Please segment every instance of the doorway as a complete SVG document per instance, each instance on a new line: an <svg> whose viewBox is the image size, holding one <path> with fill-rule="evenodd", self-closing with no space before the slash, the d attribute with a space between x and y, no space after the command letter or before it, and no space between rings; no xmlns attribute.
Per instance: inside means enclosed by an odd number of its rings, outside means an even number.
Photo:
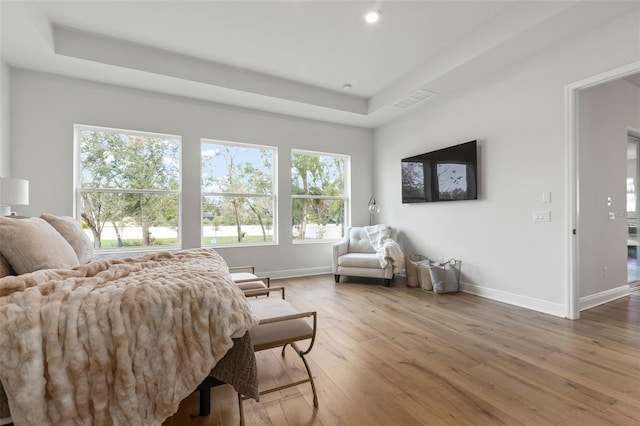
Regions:
<svg viewBox="0 0 640 426"><path fill-rule="evenodd" d="M627 179L626 183L627 193L627 206L626 210L627 218L627 274L629 286L633 288L640 286L640 270L639 266L638 233L640 218L638 214L640 210L640 197L638 197L640 169L640 138L629 133L627 145Z"/></svg>
<svg viewBox="0 0 640 426"><path fill-rule="evenodd" d="M622 78L629 79L631 83L640 87L637 83L640 78L640 60L612 70L569 84L565 88L567 131L566 135L567 149L567 166L568 220L569 228L565 238L568 258L567 269L566 318L571 319L579 319L581 310L627 295L630 291L629 286L625 285L602 292L603 294L593 298L581 300L579 282L590 277L594 279L599 276L606 276L609 271L606 267L599 273L586 273L579 268L579 258L583 258L583 253L578 253L579 241L583 240L578 229L579 215L580 196L579 183L581 174L578 162L578 105L579 93L583 90ZM612 221L615 216L624 217L624 201L620 200L617 214L613 212L614 216L610 216ZM618 282L624 283L624 270L620 270L621 278ZM620 183L624 182L625 171L621 170ZM621 229L620 237L624 239L625 230ZM621 254L624 254L624 246L620 246ZM624 198L624 192L620 191L620 198ZM636 255L636 267L640 263ZM631 290L638 290L640 286L636 286ZM636 186L640 185L639 181Z"/></svg>

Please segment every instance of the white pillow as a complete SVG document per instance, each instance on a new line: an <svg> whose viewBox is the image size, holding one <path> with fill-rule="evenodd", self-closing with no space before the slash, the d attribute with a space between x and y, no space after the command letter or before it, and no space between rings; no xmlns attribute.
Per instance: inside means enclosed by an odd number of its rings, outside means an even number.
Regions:
<svg viewBox="0 0 640 426"><path fill-rule="evenodd" d="M15 219L0 217L0 253L6 257L14 271L18 274L22 274L44 269L58 269L69 268L79 265L78 259L73 249L58 231L41 218Z"/></svg>
<svg viewBox="0 0 640 426"><path fill-rule="evenodd" d="M75 252L80 264L91 262L94 256L94 251L92 242L82 228L79 222L72 217L68 216L57 216L50 214L44 214L39 217L46 221L58 231L71 246Z"/></svg>

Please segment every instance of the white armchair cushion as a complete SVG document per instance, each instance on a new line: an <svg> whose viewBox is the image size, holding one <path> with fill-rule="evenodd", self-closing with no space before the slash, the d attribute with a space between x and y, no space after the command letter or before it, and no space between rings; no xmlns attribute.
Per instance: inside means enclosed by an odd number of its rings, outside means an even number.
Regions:
<svg viewBox="0 0 640 426"><path fill-rule="evenodd" d="M349 242L348 249L349 253L375 253L364 227L352 227L349 232Z"/></svg>
<svg viewBox="0 0 640 426"><path fill-rule="evenodd" d="M380 262L377 256L373 253L349 253L339 257L338 261L338 265L342 267L355 267L364 268L381 269Z"/></svg>

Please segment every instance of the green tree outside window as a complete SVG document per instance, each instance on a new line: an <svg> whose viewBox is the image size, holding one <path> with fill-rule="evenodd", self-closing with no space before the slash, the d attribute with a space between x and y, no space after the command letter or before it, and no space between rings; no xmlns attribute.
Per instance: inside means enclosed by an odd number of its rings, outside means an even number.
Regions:
<svg viewBox="0 0 640 426"><path fill-rule="evenodd" d="M293 237L294 241L312 241L335 240L343 236L349 201L346 177L349 165L349 156L294 150L291 157L292 169L292 201Z"/></svg>
<svg viewBox="0 0 640 426"><path fill-rule="evenodd" d="M257 244L272 243L276 242L275 209L275 165L277 150L273 147L208 140L203 140L201 145L202 177L202 208L203 214L202 225L203 245L238 244Z"/></svg>
<svg viewBox="0 0 640 426"><path fill-rule="evenodd" d="M83 226L89 229L96 249L160 246L179 247L180 141L178 137L85 126L76 126L76 136L78 147L78 207Z"/></svg>

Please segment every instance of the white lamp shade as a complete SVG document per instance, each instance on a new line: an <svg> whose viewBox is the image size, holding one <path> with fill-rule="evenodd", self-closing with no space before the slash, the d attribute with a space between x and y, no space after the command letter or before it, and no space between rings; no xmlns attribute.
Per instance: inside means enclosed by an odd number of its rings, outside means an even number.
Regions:
<svg viewBox="0 0 640 426"><path fill-rule="evenodd" d="M5 178L0 178L0 205L8 206L17 205L28 205L29 201L29 182L23 179Z"/></svg>

